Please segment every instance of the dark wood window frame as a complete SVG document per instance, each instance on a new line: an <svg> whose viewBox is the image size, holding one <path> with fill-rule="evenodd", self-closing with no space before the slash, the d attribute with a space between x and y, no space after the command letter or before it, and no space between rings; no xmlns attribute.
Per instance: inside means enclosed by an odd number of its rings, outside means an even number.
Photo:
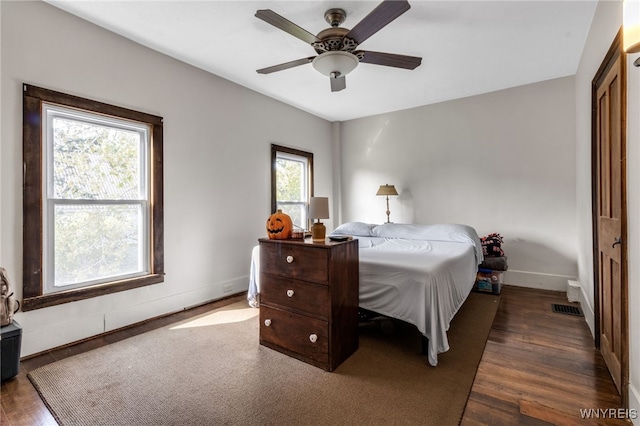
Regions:
<svg viewBox="0 0 640 426"><path fill-rule="evenodd" d="M163 282L164 278L163 211L163 119L160 117L46 89L24 84L23 89L23 162L24 170L23 193L23 289L22 310L27 311L90 298ZM119 280L87 287L47 294L43 294L43 201L42 150L44 141L42 139L42 102L51 103L95 113L139 122L149 125L151 129L151 147L149 159L151 191L150 196L150 272L143 276Z"/></svg>
<svg viewBox="0 0 640 426"><path fill-rule="evenodd" d="M275 212L277 208L276 189L277 182L276 181L276 160L278 152L280 152L307 158L308 164L309 188L309 197L313 197L314 194L313 153L308 152L292 148L285 147L280 145L272 144L271 149L271 213ZM306 227L310 228L310 223L308 223Z"/></svg>

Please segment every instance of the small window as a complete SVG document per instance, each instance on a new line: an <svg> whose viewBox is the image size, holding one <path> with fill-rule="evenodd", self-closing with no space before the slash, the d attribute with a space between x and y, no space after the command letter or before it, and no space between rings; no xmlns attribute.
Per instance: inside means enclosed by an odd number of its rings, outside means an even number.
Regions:
<svg viewBox="0 0 640 426"><path fill-rule="evenodd" d="M280 146L272 145L272 213L280 209L291 217L294 226L305 229L309 229L308 208L309 200L313 193L313 154L306 152Z"/></svg>
<svg viewBox="0 0 640 426"><path fill-rule="evenodd" d="M24 100L24 155L25 161L23 310L29 310L128 289L163 281L162 218L162 118L25 85Z"/></svg>

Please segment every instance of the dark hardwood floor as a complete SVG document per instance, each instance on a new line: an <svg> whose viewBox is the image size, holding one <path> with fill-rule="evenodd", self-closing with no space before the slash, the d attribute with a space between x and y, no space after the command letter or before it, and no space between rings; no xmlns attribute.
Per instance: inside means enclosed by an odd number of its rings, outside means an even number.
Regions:
<svg viewBox="0 0 640 426"><path fill-rule="evenodd" d="M620 408L621 401L600 354L594 349L593 340L583 317L552 313L551 303L567 304L564 293L505 286L502 293L501 302L473 385L461 425L570 425L575 424L630 425L627 421L610 419L583 420L579 410ZM26 376L27 372L40 366L184 319L245 298L241 295L161 318L102 336L22 360L18 376L1 384L1 424L14 426L57 425Z"/></svg>
<svg viewBox="0 0 640 426"><path fill-rule="evenodd" d="M600 411L600 419L583 419L580 410L599 409L621 409L621 399L601 356L594 346L594 342L584 317L555 313L550 309L553 303L568 305L565 293L505 286L501 295L501 300L466 407L462 422L462 426L477 425L583 425L588 424L611 425L630 425L629 421L611 418L611 412L607 410L606 419Z"/></svg>

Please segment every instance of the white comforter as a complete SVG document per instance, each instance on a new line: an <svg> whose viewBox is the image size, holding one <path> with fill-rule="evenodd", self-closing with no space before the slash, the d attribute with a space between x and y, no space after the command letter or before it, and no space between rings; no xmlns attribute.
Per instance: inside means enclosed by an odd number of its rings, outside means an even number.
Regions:
<svg viewBox="0 0 640 426"><path fill-rule="evenodd" d="M469 294L474 284L478 264L482 262L482 250L480 241L473 227L458 224L431 225L387 224L375 225L354 222L341 225L331 235L351 235L359 239L360 277L359 304L362 308L411 323L428 339L427 357L430 364L436 367L438 354L449 350L447 332L451 321ZM259 251L257 246L253 251L248 299L252 306L258 306L259 282Z"/></svg>

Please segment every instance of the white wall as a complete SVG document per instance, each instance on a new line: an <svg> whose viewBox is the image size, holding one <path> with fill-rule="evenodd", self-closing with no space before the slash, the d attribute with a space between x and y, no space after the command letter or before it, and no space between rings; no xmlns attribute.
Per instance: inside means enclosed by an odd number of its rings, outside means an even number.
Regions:
<svg viewBox="0 0 640 426"><path fill-rule="evenodd" d="M632 62L639 58L640 54L628 55L628 111L627 155L628 221L629 288L628 292L629 302L629 325L631 323L629 341L630 375L630 406L640 413L640 309L640 261L640 218L640 167L640 67L633 67ZM640 419L636 419L634 424L640 424Z"/></svg>
<svg viewBox="0 0 640 426"><path fill-rule="evenodd" d="M0 264L6 267L21 299L22 246L22 82L158 115L164 117L165 226L164 237L166 278L164 283L101 297L18 314L15 319L23 326L22 356L27 355L162 314L224 296L223 286L230 284L234 293L247 289L251 249L266 232L264 228L270 208L270 144L275 143L314 152L315 194L331 196L333 188L332 169L332 126L328 122L138 45L42 2L1 2L1 83L2 97L0 153L0 235Z"/></svg>
<svg viewBox="0 0 640 426"><path fill-rule="evenodd" d="M640 56L640 54L628 55L628 104L627 152L628 224L629 288L628 292L629 302L629 325L631 323L629 341L630 375L630 406L640 413L640 309L640 261L640 215L640 164L640 67L635 67L631 64ZM640 424L640 419L636 419L634 424Z"/></svg>
<svg viewBox="0 0 640 426"><path fill-rule="evenodd" d="M593 332L594 314L594 287L592 249L591 180L591 83L622 23L622 2L600 1L594 17L576 76L576 181L577 207L576 220L578 227L578 256L579 282L582 292L582 304L586 319ZM640 414L640 315L637 308L640 304L640 263L636 260L640 259L640 217L637 213L640 209L640 70L630 65L639 55L628 56L627 105L628 118L627 149L627 189L628 245L629 323L630 327L629 344L630 378L629 393L630 407ZM635 419L633 424L640 424L640 419Z"/></svg>
<svg viewBox="0 0 640 426"><path fill-rule="evenodd" d="M575 209L575 100L573 76L491 93L342 123L342 187L343 221L360 221L378 223L386 221L384 198L374 196L379 184L394 184L400 195L390 199L391 221L414 223L464 223L475 227L480 236L498 231L503 237L510 268L504 282L516 285L565 290L568 277L577 277Z"/></svg>

